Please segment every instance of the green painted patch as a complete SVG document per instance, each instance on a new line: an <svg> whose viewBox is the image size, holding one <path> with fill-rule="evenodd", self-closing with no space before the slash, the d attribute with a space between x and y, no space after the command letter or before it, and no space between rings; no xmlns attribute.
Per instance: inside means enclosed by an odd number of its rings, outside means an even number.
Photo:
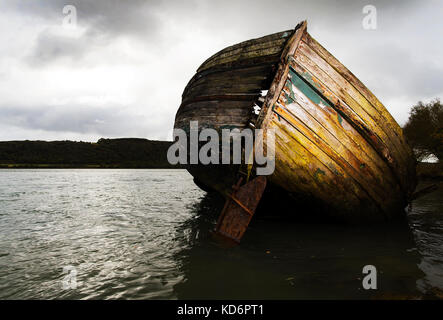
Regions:
<svg viewBox="0 0 443 320"><path fill-rule="evenodd" d="M292 85L296 87L310 100L317 105L323 104L321 105L332 107L332 106L319 92L314 89L316 85L309 73L305 73L301 76L291 67L289 71L291 78Z"/></svg>
<svg viewBox="0 0 443 320"><path fill-rule="evenodd" d="M319 180L322 175L323 177L326 173L322 170L319 168L318 167L314 174L314 176L315 180Z"/></svg>
<svg viewBox="0 0 443 320"><path fill-rule="evenodd" d="M340 125L342 126L342 123L343 119L339 113L337 113L337 118Z"/></svg>
<svg viewBox="0 0 443 320"><path fill-rule="evenodd" d="M290 79L288 78L286 81L285 87L289 88L289 95L287 91L282 91L284 92L284 96L286 100L291 99L292 101L296 101L295 100L294 94L291 88L292 83Z"/></svg>

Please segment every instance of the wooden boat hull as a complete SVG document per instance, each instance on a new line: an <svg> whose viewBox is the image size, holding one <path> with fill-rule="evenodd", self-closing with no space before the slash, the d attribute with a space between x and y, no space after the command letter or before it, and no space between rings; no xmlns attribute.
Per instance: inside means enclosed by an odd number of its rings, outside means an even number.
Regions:
<svg viewBox="0 0 443 320"><path fill-rule="evenodd" d="M328 213L338 219L352 222L390 220L402 215L416 185L414 156L406 143L401 129L386 109L370 91L347 69L309 35L304 21L293 30L249 41L223 50L204 63L183 93L183 102L198 98L199 102L183 104L177 114L175 127L184 129L190 120L197 120L202 127L220 128L229 127L245 128L252 120L257 127L275 132L275 172L267 178L271 184L281 187L290 194L318 200L328 208ZM202 166L202 165L189 166L190 173L201 183L222 193L227 193L235 182L235 177L238 167L222 165ZM251 108L257 101L261 89L269 89L257 120L250 118ZM201 92L194 88L196 81L206 87ZM250 56L263 64L250 63ZM270 59L269 52L280 58ZM197 91L197 97L190 94Z"/></svg>

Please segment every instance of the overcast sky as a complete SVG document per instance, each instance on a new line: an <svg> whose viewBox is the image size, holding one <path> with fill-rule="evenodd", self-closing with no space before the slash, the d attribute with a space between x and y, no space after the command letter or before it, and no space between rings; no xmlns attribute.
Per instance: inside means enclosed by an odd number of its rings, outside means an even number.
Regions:
<svg viewBox="0 0 443 320"><path fill-rule="evenodd" d="M436 97L443 98L443 1L383 1L379 0L357 1L282 1L278 0L258 1L209 1L197 0L175 1L119 1L111 0L77 1L48 1L0 1L0 140L71 140L94 141L101 137L139 137L153 139L170 139L176 111L180 104L182 91L201 63L213 54L227 46L252 38L292 28L301 20L308 19L308 31L372 90L401 125L406 121L410 107L419 100L426 101ZM365 30L362 25L364 5L373 4L377 10L377 30ZM74 5L77 10L77 28L64 27L64 5Z"/></svg>

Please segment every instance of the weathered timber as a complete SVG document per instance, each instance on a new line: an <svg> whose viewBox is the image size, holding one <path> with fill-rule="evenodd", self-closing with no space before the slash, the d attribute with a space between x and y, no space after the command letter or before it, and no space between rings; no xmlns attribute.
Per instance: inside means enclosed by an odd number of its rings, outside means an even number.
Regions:
<svg viewBox="0 0 443 320"><path fill-rule="evenodd" d="M265 50L269 48L269 44L273 44L273 50L275 50L274 54L279 52L284 45L287 39L291 34L292 30L273 34L268 36L246 41L239 44L228 47L215 54L206 60L199 68L196 72L200 72L206 69L219 65L226 63L226 58L232 53L236 53L233 56L235 60L241 57L245 59L249 58L253 56L263 56L270 55L268 51ZM279 41L276 43L275 41Z"/></svg>
<svg viewBox="0 0 443 320"><path fill-rule="evenodd" d="M276 186L283 188L288 194L310 199L323 204L327 215L346 222L379 221L391 220L402 216L416 186L415 160L399 126L381 103L349 70L308 34L305 20L294 29L251 40L223 49L205 61L183 91L182 103L177 113L175 127L186 128L190 121L199 121L200 128L246 128L250 126L263 129L266 135L271 130L275 131L275 145L266 145L267 139L263 140L265 149L275 152L275 172L267 178L269 188ZM240 166L230 165L188 165L189 172L204 185L225 195L230 203L241 209L231 197L232 186L238 179ZM252 111L255 104L261 108L258 117L254 118ZM265 98L260 95L261 90L267 90ZM294 208L294 214L300 214Z"/></svg>
<svg viewBox="0 0 443 320"><path fill-rule="evenodd" d="M254 214L260 200L265 189L267 182L265 176L259 176L242 186L241 183L243 179L241 178L235 186L233 186L233 193L229 195L221 214L216 225L215 232L235 241L239 243Z"/></svg>

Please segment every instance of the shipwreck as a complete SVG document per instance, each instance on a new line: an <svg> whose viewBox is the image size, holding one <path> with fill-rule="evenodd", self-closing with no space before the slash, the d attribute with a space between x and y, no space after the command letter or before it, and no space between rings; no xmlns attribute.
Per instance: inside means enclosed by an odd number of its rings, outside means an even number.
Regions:
<svg viewBox="0 0 443 320"><path fill-rule="evenodd" d="M306 20L293 29L246 41L226 48L215 54L201 65L184 90L181 104L177 112L174 127L189 131L190 121L198 121L199 129L208 128L219 130L226 128L257 128L275 131L275 171L270 176L256 176L256 165L210 165L196 164L186 166L197 185L206 190L214 190L224 195L227 201L216 227L217 232L237 241L241 239L262 195L265 188L277 187L298 199L302 196L323 204L327 209L327 214L339 220L349 222L387 221L403 216L416 186L415 159L398 124L379 100L341 63L315 40L307 31ZM294 204L294 214L298 214Z"/></svg>

